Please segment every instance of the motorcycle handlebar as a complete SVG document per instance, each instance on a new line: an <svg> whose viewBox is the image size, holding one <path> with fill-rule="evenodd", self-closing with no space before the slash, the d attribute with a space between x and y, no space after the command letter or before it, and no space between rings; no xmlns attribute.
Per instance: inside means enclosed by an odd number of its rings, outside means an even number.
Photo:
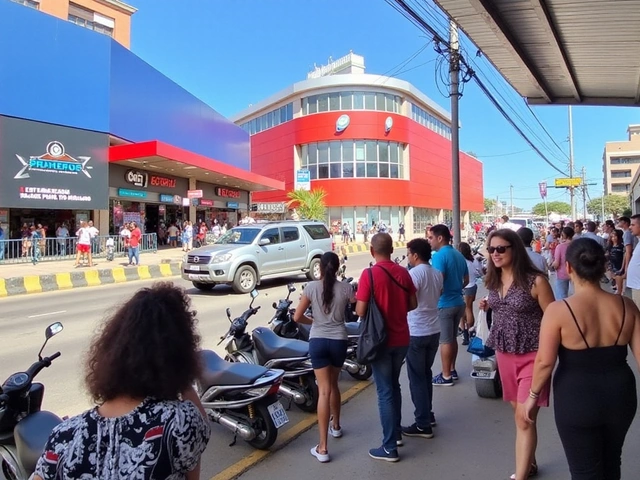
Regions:
<svg viewBox="0 0 640 480"><path fill-rule="evenodd" d="M60 352L56 352L49 357L46 357L36 362L28 369L27 373L32 380L42 369L50 366L53 360L57 359L61 354Z"/></svg>

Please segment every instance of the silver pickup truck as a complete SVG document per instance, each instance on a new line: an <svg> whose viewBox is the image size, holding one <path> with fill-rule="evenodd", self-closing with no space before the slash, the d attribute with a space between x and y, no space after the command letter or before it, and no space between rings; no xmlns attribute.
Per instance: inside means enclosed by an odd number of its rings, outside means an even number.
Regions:
<svg viewBox="0 0 640 480"><path fill-rule="evenodd" d="M324 223L312 221L282 221L249 224L236 227L228 231L214 243L194 250L184 256L182 267L182 278L193 282L194 286L201 290L210 290L218 284L231 284L236 293L249 293L264 277L298 274L305 274L309 280L318 280L320 276L320 258L323 253L334 248L333 239Z"/></svg>

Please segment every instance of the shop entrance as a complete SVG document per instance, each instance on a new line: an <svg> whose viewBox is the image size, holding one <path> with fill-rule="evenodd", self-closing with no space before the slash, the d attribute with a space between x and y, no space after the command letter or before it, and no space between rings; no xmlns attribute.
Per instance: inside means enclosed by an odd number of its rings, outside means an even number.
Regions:
<svg viewBox="0 0 640 480"><path fill-rule="evenodd" d="M157 233L158 231L160 221L159 212L159 205L155 204L146 204L145 209L145 233Z"/></svg>

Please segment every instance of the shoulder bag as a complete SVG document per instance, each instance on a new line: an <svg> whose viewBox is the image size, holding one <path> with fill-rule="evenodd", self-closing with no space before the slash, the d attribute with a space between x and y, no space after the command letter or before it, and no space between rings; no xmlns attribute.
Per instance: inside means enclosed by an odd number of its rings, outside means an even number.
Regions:
<svg viewBox="0 0 640 480"><path fill-rule="evenodd" d="M368 272L371 285L371 291L366 314L361 321L361 332L358 340L357 357L357 361L362 364L369 364L377 359L382 349L385 348L387 337L384 318L376 303L374 295L373 277L371 269L369 267Z"/></svg>

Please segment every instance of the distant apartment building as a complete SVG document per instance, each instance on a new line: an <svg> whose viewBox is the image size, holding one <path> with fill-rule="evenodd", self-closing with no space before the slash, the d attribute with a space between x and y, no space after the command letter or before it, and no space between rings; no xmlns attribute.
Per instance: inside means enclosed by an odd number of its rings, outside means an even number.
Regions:
<svg viewBox="0 0 640 480"><path fill-rule="evenodd" d="M638 171L640 164L640 125L629 125L628 130L628 141L606 142L603 157L604 188L606 194L617 194L626 195L630 194L632 181Z"/></svg>
<svg viewBox="0 0 640 480"><path fill-rule="evenodd" d="M130 48L131 17L138 9L120 0L11 0L30 8L36 9L80 26L109 36L124 46Z"/></svg>

